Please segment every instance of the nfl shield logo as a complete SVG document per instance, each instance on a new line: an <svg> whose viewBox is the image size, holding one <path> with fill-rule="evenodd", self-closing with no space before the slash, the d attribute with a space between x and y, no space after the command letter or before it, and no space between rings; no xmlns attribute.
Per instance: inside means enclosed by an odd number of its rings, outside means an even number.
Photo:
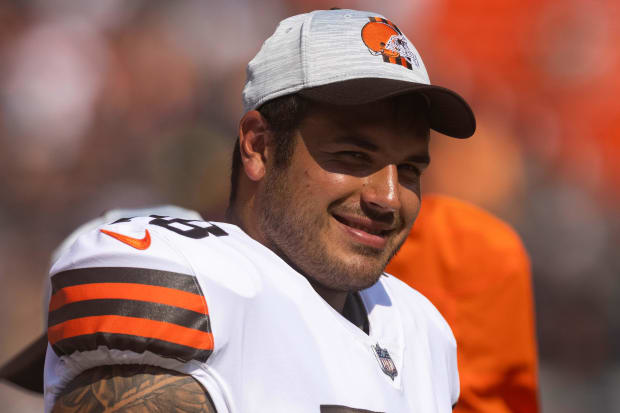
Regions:
<svg viewBox="0 0 620 413"><path fill-rule="evenodd" d="M388 350L380 347L378 343L375 345L371 346L373 349L376 357L380 365L383 372L393 380L398 374L396 367L394 363L389 354Z"/></svg>

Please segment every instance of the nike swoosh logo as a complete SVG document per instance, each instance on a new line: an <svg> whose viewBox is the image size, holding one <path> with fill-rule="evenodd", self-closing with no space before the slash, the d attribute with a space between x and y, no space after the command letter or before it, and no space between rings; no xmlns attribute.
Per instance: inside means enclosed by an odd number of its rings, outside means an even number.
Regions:
<svg viewBox="0 0 620 413"><path fill-rule="evenodd" d="M141 239L131 237L121 234L103 229L99 230L105 234L110 236L128 245L139 250L144 250L148 249L151 243L151 239L148 230L145 230L145 236Z"/></svg>

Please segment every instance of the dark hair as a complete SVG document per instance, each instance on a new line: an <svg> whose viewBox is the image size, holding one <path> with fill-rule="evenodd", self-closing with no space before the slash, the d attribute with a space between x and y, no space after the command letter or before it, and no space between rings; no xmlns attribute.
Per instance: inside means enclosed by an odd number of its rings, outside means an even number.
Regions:
<svg viewBox="0 0 620 413"><path fill-rule="evenodd" d="M273 143L274 149L274 166L278 168L285 168L289 166L292 154L295 147L295 140L292 139L295 131L306 115L309 106L309 102L297 94L292 94L276 98L264 104L257 109L266 120L274 138ZM233 206L237 196L239 175L241 168L241 159L239 143L238 137L233 148L231 172L230 179L231 185L227 215L230 219Z"/></svg>

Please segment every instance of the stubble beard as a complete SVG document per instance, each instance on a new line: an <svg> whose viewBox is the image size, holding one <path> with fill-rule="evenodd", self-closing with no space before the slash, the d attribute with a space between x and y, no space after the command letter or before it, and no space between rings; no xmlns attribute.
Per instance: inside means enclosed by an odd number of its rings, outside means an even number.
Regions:
<svg viewBox="0 0 620 413"><path fill-rule="evenodd" d="M303 196L298 196L303 189L301 185L290 183L287 178L286 169L273 168L266 176L264 190L258 195L259 215L259 226L269 248L292 267L306 277L312 283L316 283L325 288L338 291L358 291L369 287L376 283L390 259L395 255L406 239L406 235L397 240L392 239L386 248L389 252L353 243L351 255L346 261L331 253L321 239L322 232L329 230L329 212L315 214Z"/></svg>

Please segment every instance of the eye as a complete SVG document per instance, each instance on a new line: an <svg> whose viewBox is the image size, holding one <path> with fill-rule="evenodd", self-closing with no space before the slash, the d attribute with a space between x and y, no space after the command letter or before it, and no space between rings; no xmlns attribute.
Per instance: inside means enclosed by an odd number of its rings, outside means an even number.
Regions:
<svg viewBox="0 0 620 413"><path fill-rule="evenodd" d="M366 161L370 160L369 156L366 153L357 151L341 151L336 154L339 156L348 159L350 159L358 161Z"/></svg>
<svg viewBox="0 0 620 413"><path fill-rule="evenodd" d="M422 171L417 165L413 164L402 164L398 166L399 171L405 173L409 175L413 175L418 176L422 175Z"/></svg>

